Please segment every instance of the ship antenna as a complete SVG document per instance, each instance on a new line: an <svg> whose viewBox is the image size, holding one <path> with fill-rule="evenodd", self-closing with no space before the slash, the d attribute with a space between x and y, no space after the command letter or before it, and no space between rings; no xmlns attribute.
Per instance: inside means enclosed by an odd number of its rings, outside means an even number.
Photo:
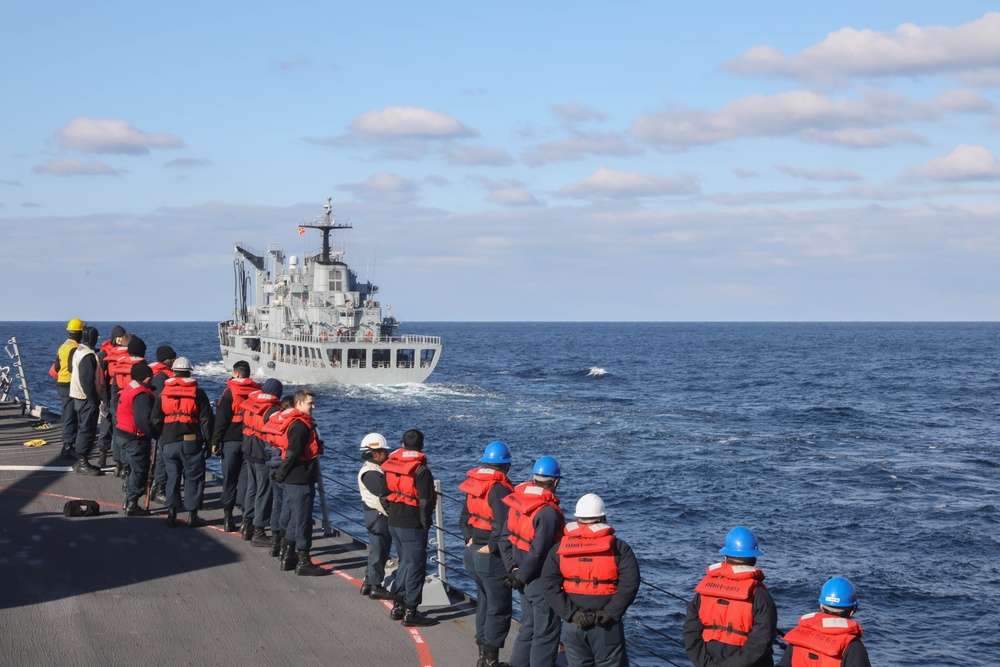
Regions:
<svg viewBox="0 0 1000 667"><path fill-rule="evenodd" d="M353 227L350 223L337 223L332 214L332 197L328 197L327 202L324 206L324 214L322 223L318 224L306 224L298 225L302 228L312 228L320 230L323 237L322 256L318 263L324 265L328 265L332 263L330 255L330 234L333 229L344 229Z"/></svg>

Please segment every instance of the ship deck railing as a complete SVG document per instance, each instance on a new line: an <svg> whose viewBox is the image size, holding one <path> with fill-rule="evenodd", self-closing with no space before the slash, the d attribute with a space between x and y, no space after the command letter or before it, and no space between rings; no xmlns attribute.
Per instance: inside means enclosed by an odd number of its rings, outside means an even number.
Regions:
<svg viewBox="0 0 1000 667"><path fill-rule="evenodd" d="M340 334L325 332L317 335L305 333L291 334L279 337L266 334L250 327L235 325L230 325L224 329L228 335L258 337L279 342L328 343L377 344L406 344L441 345L441 337L410 334L399 336L371 336L359 334Z"/></svg>

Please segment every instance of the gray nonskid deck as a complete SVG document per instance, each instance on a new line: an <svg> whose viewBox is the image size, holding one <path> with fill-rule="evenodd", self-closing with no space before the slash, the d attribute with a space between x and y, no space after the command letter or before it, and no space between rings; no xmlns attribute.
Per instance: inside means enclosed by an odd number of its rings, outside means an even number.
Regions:
<svg viewBox="0 0 1000 667"><path fill-rule="evenodd" d="M325 537L316 529L313 560L336 570L334 577L311 578L278 571L278 560L234 535L222 532L217 486L207 487L203 515L210 525L200 529L167 528L162 514L130 519L121 512L121 481L109 475L94 478L63 471L71 463L59 457L59 423L44 431L30 427L37 419L22 417L0 404L0 563L5 578L0 594L0 635L6 664L273 665L463 665L475 663L474 610L463 598L448 608L427 610L441 624L415 632L388 618L388 606L357 594L365 560L364 548L345 536ZM89 518L65 518L61 510L69 497L100 501L102 516ZM23 441L44 438L49 444L36 448L23 447ZM8 470L10 466L52 467L56 470Z"/></svg>

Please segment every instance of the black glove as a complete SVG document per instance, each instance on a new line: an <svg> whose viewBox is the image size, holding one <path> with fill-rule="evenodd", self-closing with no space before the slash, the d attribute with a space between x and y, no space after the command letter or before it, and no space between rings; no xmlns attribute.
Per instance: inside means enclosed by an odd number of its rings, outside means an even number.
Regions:
<svg viewBox="0 0 1000 667"><path fill-rule="evenodd" d="M615 622L613 618L605 611L603 609L594 612L594 622L598 625L604 627L608 627Z"/></svg>
<svg viewBox="0 0 1000 667"><path fill-rule="evenodd" d="M586 612L582 610L575 611L570 620L580 629L585 631L593 628L595 624L595 618L593 612Z"/></svg>
<svg viewBox="0 0 1000 667"><path fill-rule="evenodd" d="M286 474L282 474L277 470L271 473L270 478L273 481L279 483L283 483L286 478Z"/></svg>
<svg viewBox="0 0 1000 667"><path fill-rule="evenodd" d="M509 573L504 576L504 585L509 588L515 589L519 592L523 592L526 584L518 578L515 570Z"/></svg>

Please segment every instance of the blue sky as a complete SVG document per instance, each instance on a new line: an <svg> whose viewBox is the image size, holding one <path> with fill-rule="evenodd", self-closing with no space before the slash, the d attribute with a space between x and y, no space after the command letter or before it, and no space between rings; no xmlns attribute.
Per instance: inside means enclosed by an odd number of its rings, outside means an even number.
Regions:
<svg viewBox="0 0 1000 667"><path fill-rule="evenodd" d="M328 195L338 218L356 225L342 240L350 261L403 320L731 321L784 320L997 320L1000 316L1000 17L981 2L846 2L834 3L458 3L98 3L6 3L0 11L3 109L0 113L0 259L10 281L0 300L6 319L219 320L232 313L232 245L283 243L289 253L305 254L318 247L318 238L297 236L296 226L319 216Z"/></svg>

